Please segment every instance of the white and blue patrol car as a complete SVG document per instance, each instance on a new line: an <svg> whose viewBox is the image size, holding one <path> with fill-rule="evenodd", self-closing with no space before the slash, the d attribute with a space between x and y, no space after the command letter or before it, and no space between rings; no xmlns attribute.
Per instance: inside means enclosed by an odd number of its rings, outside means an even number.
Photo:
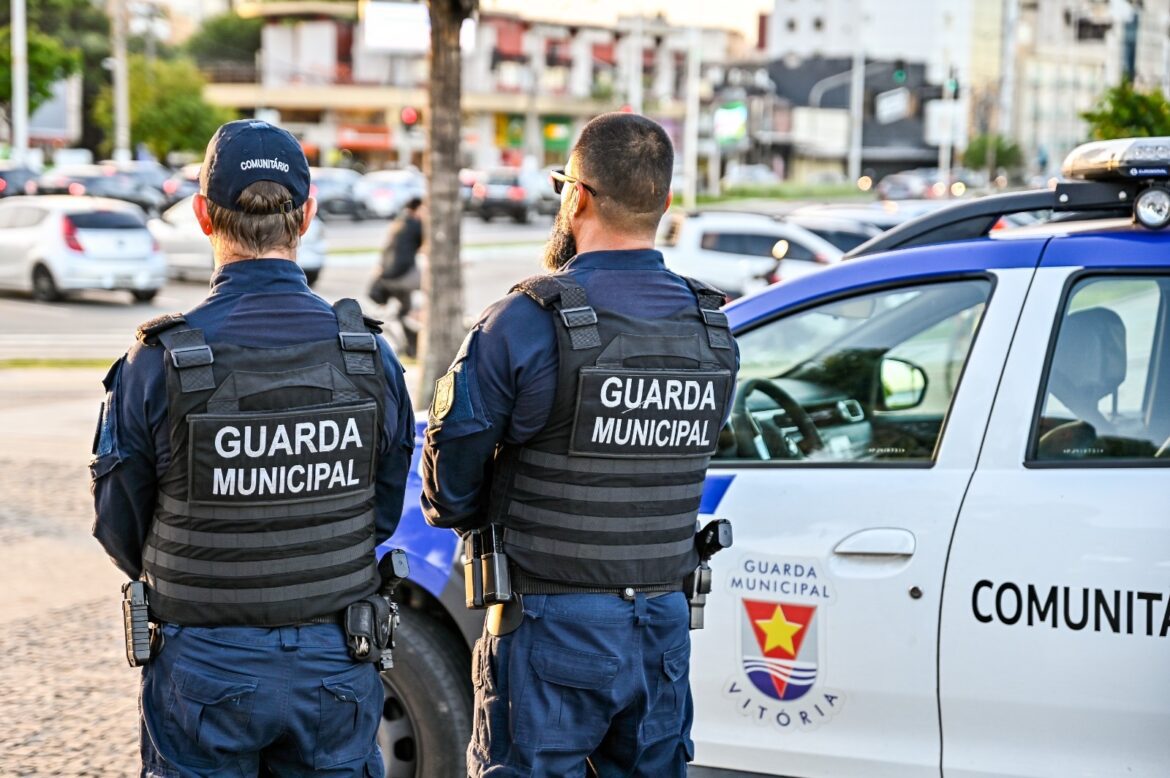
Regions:
<svg viewBox="0 0 1170 778"><path fill-rule="evenodd" d="M1055 214L1042 226L997 231L992 218L978 235L850 260L737 302L726 309L740 346L742 364L735 406L708 475L701 513L732 520L736 545L716 557L704 631L694 633L691 677L695 700L695 776L1114 776L1170 776L1170 245L1169 138L1084 146L1065 165L1082 179L1032 197ZM392 542L410 553L412 570L382 733L389 775L459 776L472 717L467 648L479 633L481 614L465 611L456 537L427 527L412 499L419 486L416 470L401 527ZM963 208L986 208L962 203L951 209L951 225L963 222Z"/></svg>

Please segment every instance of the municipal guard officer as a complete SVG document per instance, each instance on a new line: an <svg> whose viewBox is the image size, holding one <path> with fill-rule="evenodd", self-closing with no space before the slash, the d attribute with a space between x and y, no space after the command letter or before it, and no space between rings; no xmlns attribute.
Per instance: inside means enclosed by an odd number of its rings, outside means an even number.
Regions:
<svg viewBox="0 0 1170 778"><path fill-rule="evenodd" d="M468 336L449 373L437 382L423 457L423 509L430 523L480 537L485 555L502 551L517 598L490 611L472 660L477 712L467 761L470 776L581 776L587 759L600 776L682 776L692 755L688 612L682 581L696 569L695 522L707 463L729 410L738 361L717 290L670 273L653 247L657 225L669 204L674 152L663 128L642 116L613 112L587 123L565 169L552 174L562 201L544 257L549 274L528 279L487 310Z"/></svg>
<svg viewBox="0 0 1170 778"><path fill-rule="evenodd" d="M222 125L209 144L193 209L213 247L216 267L208 298L186 314L160 317L139 328L138 341L105 377L106 397L91 465L96 512L94 534L121 570L146 584L150 613L161 634L143 674L141 750L144 776L257 775L261 765L277 775L382 775L376 739L384 693L375 665L351 658L343 616L349 606L373 595L379 586L374 547L393 533L400 515L413 443L413 416L399 361L352 299L331 305L311 292L295 260L298 243L316 212L305 155L291 133L264 122L244 120Z"/></svg>

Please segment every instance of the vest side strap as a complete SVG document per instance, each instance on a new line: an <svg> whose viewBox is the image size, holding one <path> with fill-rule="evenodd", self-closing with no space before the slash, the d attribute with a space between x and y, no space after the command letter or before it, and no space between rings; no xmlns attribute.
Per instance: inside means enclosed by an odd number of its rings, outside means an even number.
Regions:
<svg viewBox="0 0 1170 778"><path fill-rule="evenodd" d="M359 304L351 298L343 298L332 305L339 328L339 339L347 374L376 375L376 360L377 342L375 336L368 329Z"/></svg>
<svg viewBox="0 0 1170 778"><path fill-rule="evenodd" d="M160 333L157 337L167 350L180 379L180 388L183 393L212 390L216 387L213 370L214 354L205 341L202 329L171 329Z"/></svg>

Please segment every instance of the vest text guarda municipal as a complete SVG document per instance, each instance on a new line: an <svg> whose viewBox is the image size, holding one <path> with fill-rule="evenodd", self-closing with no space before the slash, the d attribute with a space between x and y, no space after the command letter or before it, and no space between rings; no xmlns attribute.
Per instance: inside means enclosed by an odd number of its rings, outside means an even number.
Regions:
<svg viewBox="0 0 1170 778"><path fill-rule="evenodd" d="M622 408L621 415L635 410L717 411L714 381L643 378L620 378L612 375L601 384L599 398L602 406L608 409ZM709 420L693 420L681 418L634 418L597 416L594 421L591 440L595 443L624 445L689 446L710 446Z"/></svg>
<svg viewBox="0 0 1170 778"><path fill-rule="evenodd" d="M217 431L214 442L217 455L229 460L242 455L252 458L326 453L364 447L356 420L350 418L345 420L343 429L336 421L325 419L314 422L275 425L269 435L269 425L224 426ZM212 494L221 496L309 493L337 487L359 486L361 482L354 474L354 459L264 467L215 467L212 471Z"/></svg>

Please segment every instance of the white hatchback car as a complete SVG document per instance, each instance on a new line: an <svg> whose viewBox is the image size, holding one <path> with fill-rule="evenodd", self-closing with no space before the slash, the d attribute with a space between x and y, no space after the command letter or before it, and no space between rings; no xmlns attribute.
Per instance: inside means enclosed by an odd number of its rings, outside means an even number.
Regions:
<svg viewBox="0 0 1170 778"><path fill-rule="evenodd" d="M137 206L114 199L77 196L10 197L0 202L0 287L29 291L40 301L54 301L71 292L94 289L130 291L137 302L150 302L166 281L166 260L147 228L142 211Z"/></svg>
<svg viewBox="0 0 1170 778"><path fill-rule="evenodd" d="M166 210L159 218L150 220L148 226L151 233L166 252L169 277L177 279L208 280L214 271L214 260L211 244L198 225L192 206L193 196L189 196ZM297 263L304 272L310 287L317 281L325 261L326 249L324 239L324 231L319 218L313 220L302 239L297 255Z"/></svg>
<svg viewBox="0 0 1170 778"><path fill-rule="evenodd" d="M670 213L664 218L659 231L657 243L671 271L712 284L733 298L749 294L778 281L804 276L838 262L842 255L841 250L805 228L762 214L709 211L688 215Z"/></svg>

